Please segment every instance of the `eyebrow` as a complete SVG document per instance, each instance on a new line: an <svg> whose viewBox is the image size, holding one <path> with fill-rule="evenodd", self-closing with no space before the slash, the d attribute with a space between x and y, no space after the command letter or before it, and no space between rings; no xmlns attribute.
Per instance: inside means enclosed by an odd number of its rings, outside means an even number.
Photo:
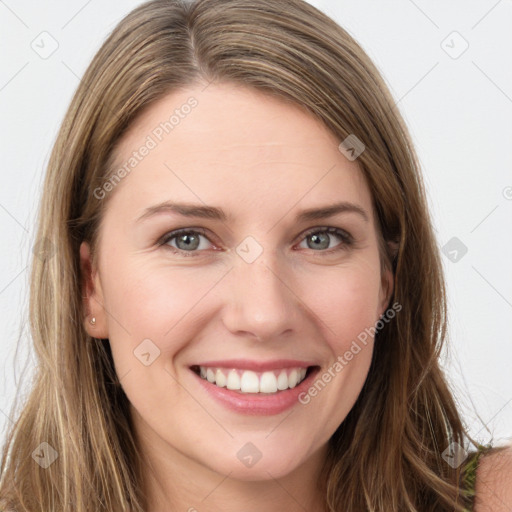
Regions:
<svg viewBox="0 0 512 512"><path fill-rule="evenodd" d="M228 216L222 208L211 206L203 206L191 203L179 203L166 201L159 204L146 208L143 214L138 218L136 223L160 213L175 213L181 216L211 219L225 222L228 220ZM300 222L323 219L332 217L338 214L351 212L360 215L366 222L370 222L367 212L359 205L349 202L339 202L334 204L320 207L305 209L297 214L296 221Z"/></svg>

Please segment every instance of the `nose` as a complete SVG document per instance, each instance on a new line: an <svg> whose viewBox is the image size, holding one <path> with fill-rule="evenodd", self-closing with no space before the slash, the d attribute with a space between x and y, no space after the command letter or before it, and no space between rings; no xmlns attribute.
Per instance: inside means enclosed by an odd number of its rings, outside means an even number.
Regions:
<svg viewBox="0 0 512 512"><path fill-rule="evenodd" d="M224 291L226 299L224 306L223 322L226 328L232 333L238 336L245 336L261 341L271 341L290 334L301 329L299 323L304 317L303 307L300 300L294 293L292 279L289 271L284 270L272 255L267 256L265 251L255 262L248 263L238 258L232 270Z"/></svg>

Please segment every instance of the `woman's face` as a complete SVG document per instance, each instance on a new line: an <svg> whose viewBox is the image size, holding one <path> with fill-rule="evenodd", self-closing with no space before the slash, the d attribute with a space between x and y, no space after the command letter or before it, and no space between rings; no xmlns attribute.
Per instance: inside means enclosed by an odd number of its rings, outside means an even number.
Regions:
<svg viewBox="0 0 512 512"><path fill-rule="evenodd" d="M119 180L94 191L99 200L109 201L100 229L97 266L89 273L90 255L88 245L82 243L81 256L84 271L89 274L87 307L97 326L86 325L91 336L109 339L117 374L131 405L134 423L146 453L163 464L170 459L242 480L262 480L281 477L312 461L324 458L326 444L353 406L367 376L373 348L372 336L354 346L386 309L392 289L392 273L381 274L376 227L370 192L356 162L348 160L338 149L339 140L318 121L297 107L240 86L214 84L171 94L149 108L131 128L118 148L116 172ZM348 204L329 213L322 210L342 203Z"/></svg>

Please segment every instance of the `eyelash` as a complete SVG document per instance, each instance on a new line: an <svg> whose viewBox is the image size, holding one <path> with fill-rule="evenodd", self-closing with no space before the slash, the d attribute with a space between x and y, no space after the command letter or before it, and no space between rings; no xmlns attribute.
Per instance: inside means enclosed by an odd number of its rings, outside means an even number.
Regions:
<svg viewBox="0 0 512 512"><path fill-rule="evenodd" d="M198 234L203 236L211 243L213 243L208 237L205 230L201 228L183 228L168 233L161 238L157 243L157 245L168 249L175 254L179 254L185 257L194 257L204 251L202 250L186 251L167 245L167 243L183 234ZM341 243L332 248L315 252L331 254L344 250L350 249L354 244L354 239L350 234L343 230L333 227L321 227L319 228L313 228L309 230L302 235L301 241L311 235L315 234L324 233L335 234L341 239Z"/></svg>

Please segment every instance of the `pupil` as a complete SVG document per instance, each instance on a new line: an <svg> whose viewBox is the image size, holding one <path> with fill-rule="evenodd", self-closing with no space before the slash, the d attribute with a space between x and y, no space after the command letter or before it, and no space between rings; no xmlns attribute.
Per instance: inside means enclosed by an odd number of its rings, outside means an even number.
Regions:
<svg viewBox="0 0 512 512"><path fill-rule="evenodd" d="M186 246L183 248L188 249L193 248L193 249L197 248L198 244L197 243L198 241L196 236L187 234L185 234L178 238L178 242L183 242ZM194 241L190 241L190 239L195 239L195 243L194 245Z"/></svg>
<svg viewBox="0 0 512 512"><path fill-rule="evenodd" d="M316 248L328 248L329 244L329 239L326 233L322 233L321 236L320 236L316 234L312 235L311 238ZM321 237L325 238L322 242Z"/></svg>

